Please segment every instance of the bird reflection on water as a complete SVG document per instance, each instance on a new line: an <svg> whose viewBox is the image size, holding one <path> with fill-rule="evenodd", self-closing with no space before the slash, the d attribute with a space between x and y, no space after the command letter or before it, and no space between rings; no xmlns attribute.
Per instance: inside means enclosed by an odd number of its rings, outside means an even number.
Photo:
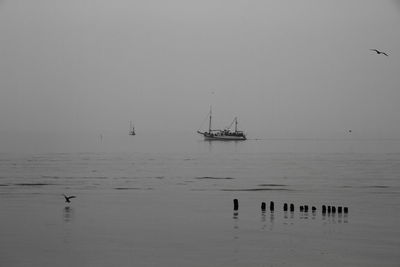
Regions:
<svg viewBox="0 0 400 267"><path fill-rule="evenodd" d="M239 219L239 213L236 211L234 211L233 214L233 224L234 234L233 239L239 239L238 233L239 227L239 223L238 225Z"/></svg>
<svg viewBox="0 0 400 267"><path fill-rule="evenodd" d="M69 222L72 221L74 215L73 208L72 208L69 206L65 206L63 210L63 218L65 222Z"/></svg>

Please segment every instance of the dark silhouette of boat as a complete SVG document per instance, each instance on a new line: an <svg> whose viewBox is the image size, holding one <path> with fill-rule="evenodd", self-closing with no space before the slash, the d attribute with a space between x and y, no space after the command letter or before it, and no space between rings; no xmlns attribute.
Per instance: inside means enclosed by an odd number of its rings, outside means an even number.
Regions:
<svg viewBox="0 0 400 267"><path fill-rule="evenodd" d="M199 130L196 132L204 136L204 140L209 140L209 141L213 140L230 141L242 141L247 139L245 134L243 131L239 131L238 128L238 121L236 116L229 126L222 130L212 129L212 110L210 107L210 111L208 115L209 117L209 127L208 131L203 132ZM234 124L234 130L231 130L231 129Z"/></svg>
<svg viewBox="0 0 400 267"><path fill-rule="evenodd" d="M133 136L136 135L135 130L135 128L132 122L130 122L130 124L129 135Z"/></svg>

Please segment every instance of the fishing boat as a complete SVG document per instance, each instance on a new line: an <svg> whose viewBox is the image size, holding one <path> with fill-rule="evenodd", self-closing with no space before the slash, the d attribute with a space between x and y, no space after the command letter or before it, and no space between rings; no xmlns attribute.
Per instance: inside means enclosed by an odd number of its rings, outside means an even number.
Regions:
<svg viewBox="0 0 400 267"><path fill-rule="evenodd" d="M212 110L210 107L210 111L208 115L209 119L209 127L208 131L203 131L203 132L199 130L196 132L204 136L204 140L208 140L209 141L213 140L230 141L242 141L247 139L245 134L243 131L239 131L238 128L238 121L236 116L229 126L222 130L212 129ZM231 130L231 129L234 124L234 130Z"/></svg>
<svg viewBox="0 0 400 267"><path fill-rule="evenodd" d="M136 135L135 130L135 128L132 122L133 121L130 122L129 135L133 136Z"/></svg>

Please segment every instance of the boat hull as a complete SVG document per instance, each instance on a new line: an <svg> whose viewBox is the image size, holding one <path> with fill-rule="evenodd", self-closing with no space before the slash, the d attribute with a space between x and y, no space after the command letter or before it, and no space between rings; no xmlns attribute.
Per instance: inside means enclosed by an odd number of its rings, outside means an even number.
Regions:
<svg viewBox="0 0 400 267"><path fill-rule="evenodd" d="M204 136L204 140L211 141L215 140L226 141L243 141L247 139L245 135L215 135L207 133L199 133Z"/></svg>

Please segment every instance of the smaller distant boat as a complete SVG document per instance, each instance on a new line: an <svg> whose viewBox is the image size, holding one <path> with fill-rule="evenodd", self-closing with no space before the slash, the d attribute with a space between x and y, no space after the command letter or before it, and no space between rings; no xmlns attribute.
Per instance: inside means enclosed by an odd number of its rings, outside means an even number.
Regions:
<svg viewBox="0 0 400 267"><path fill-rule="evenodd" d="M130 124L129 135L133 136L136 135L135 130L135 128L131 120Z"/></svg>
<svg viewBox="0 0 400 267"><path fill-rule="evenodd" d="M232 141L242 141L247 139L245 134L243 131L239 131L238 128L238 122L237 117L235 117L231 124L223 130L218 130L212 129L212 111L210 107L209 118L209 127L208 132L206 131L203 132L199 130L197 132L202 135L204 136L204 140L211 141L211 140ZM234 123L235 127L233 132L231 129Z"/></svg>

